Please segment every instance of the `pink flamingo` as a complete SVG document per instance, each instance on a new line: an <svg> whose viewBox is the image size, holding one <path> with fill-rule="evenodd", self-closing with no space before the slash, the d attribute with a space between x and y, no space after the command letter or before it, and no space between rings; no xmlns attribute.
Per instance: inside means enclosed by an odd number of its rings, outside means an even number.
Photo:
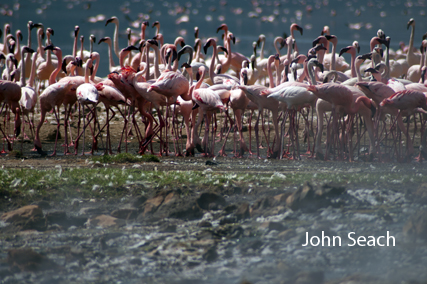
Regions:
<svg viewBox="0 0 427 284"><path fill-rule="evenodd" d="M196 85L191 87L189 93L192 97L193 101L200 107L200 112L197 123L193 129L193 139L197 134L197 130L203 118L205 119L205 131L204 135L203 142L205 149L205 156L214 156L214 144L216 140L212 139L211 149L209 154L208 144L209 136L209 125L211 121L213 113L212 112L218 109L225 109L225 108L218 94L212 90L208 88L200 88L206 70L203 66L199 68L200 78Z"/></svg>

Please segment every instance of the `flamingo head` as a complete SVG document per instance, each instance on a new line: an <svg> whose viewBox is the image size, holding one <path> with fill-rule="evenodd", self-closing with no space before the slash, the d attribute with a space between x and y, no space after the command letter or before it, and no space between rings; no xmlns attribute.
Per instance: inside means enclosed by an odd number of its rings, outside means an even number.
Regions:
<svg viewBox="0 0 427 284"><path fill-rule="evenodd" d="M104 37L102 38L98 41L98 45L99 44L103 42L107 42L112 40L108 37Z"/></svg>
<svg viewBox="0 0 427 284"><path fill-rule="evenodd" d="M355 59L362 60L363 60L363 61L368 59L372 59L372 53L368 53L366 54L360 55Z"/></svg>
<svg viewBox="0 0 427 284"><path fill-rule="evenodd" d="M415 25L415 21L412 17L408 22L407 24L407 28L408 30L410 26L414 26Z"/></svg>
<svg viewBox="0 0 427 284"><path fill-rule="evenodd" d="M199 29L196 25L194 28L194 35L196 39L199 38Z"/></svg>
<svg viewBox="0 0 427 284"><path fill-rule="evenodd" d="M320 36L316 38L312 43L312 47L314 47L318 44L327 44L328 41L327 40L325 36Z"/></svg>
<svg viewBox="0 0 427 284"><path fill-rule="evenodd" d="M177 55L178 60L180 60L181 56L186 53L192 54L194 50L190 45L185 45L182 49L178 51Z"/></svg>
<svg viewBox="0 0 427 284"><path fill-rule="evenodd" d="M218 27L216 32L218 33L220 30L224 30L226 33L228 31L228 27L225 23L223 24L222 24Z"/></svg>
<svg viewBox="0 0 427 284"><path fill-rule="evenodd" d="M152 26L152 28L159 26L160 26L160 22L159 21L155 21Z"/></svg>
<svg viewBox="0 0 427 284"><path fill-rule="evenodd" d="M265 42L266 38L264 34L260 34L258 39L256 43L257 45L258 48L262 42Z"/></svg>
<svg viewBox="0 0 427 284"><path fill-rule="evenodd" d="M296 24L293 24L292 27L292 29L299 31L302 36L303 34L303 28L300 26Z"/></svg>
<svg viewBox="0 0 427 284"><path fill-rule="evenodd" d="M54 30L51 28L47 28L46 30L46 34L49 35L54 35Z"/></svg>
<svg viewBox="0 0 427 284"><path fill-rule="evenodd" d="M207 49L212 45L213 45L214 38L213 40L213 38L209 38L211 39L208 39L206 43L204 44L203 49L205 54L207 53Z"/></svg>
<svg viewBox="0 0 427 284"><path fill-rule="evenodd" d="M78 36L79 30L80 29L79 26L76 25L74 31L74 36L77 37Z"/></svg>
<svg viewBox="0 0 427 284"><path fill-rule="evenodd" d="M351 50L352 47L350 45L349 47L345 47L340 50L339 55L340 56L342 56L342 54L346 53Z"/></svg>
<svg viewBox="0 0 427 284"><path fill-rule="evenodd" d="M114 23L118 22L118 18L114 16L110 18L106 21L105 26L106 26L110 23Z"/></svg>

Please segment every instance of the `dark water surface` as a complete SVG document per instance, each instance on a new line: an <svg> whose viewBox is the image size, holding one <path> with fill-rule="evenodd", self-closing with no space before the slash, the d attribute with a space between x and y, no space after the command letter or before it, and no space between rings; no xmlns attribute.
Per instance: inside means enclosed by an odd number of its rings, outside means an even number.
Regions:
<svg viewBox="0 0 427 284"><path fill-rule="evenodd" d="M216 34L216 28L222 23L226 22L239 41L233 48L249 57L252 52L252 42L257 40L259 34L264 33L267 38L265 55L274 54L273 43L274 37L289 33L289 25L295 22L304 27L304 35L295 35L300 51L306 53L312 42L320 33L324 25L329 25L332 34L338 37L338 50L351 44L356 39L361 45L361 53L369 52L369 41L376 33L379 28L383 29L387 35L391 37L392 48L397 49L399 41L409 42L410 31L405 26L410 18L416 19L415 46L418 47L426 30L426 1L363 1L351 0L345 1L321 0L243 1L216 1L210 0L188 1L149 1L145 0L117 1L110 0L100 1L56 1L35 0L31 1L1 1L1 27L6 23L11 23L13 32L21 28L26 43L26 23L30 20L43 23L45 27L50 27L54 29L53 43L61 47L64 55L71 54L73 41L73 32L75 24L80 26L80 35L85 35L85 48L89 49L89 35L94 34L98 40L105 36L113 37L114 25L105 26L106 19L114 15L119 18L121 35L119 41L120 49L128 45L125 33L127 27L131 27L135 35L139 34L141 20L148 20L151 26L154 21L160 21L165 42L172 42L179 35L183 36L188 44L194 45L193 28L198 25L200 32L200 37L204 39L220 35ZM103 58L98 74L104 76L108 74L107 45L102 44L94 48ZM146 37L153 37L156 29L148 28ZM33 31L34 43L36 43L35 31ZM118 66L118 60L115 56L114 61Z"/></svg>

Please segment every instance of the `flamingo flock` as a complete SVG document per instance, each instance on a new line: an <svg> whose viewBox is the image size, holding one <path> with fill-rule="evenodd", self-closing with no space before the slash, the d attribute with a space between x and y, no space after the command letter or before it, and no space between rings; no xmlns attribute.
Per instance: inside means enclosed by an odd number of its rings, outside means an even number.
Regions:
<svg viewBox="0 0 427 284"><path fill-rule="evenodd" d="M0 126L3 148L1 153L6 153L25 140L34 140L34 150L41 155L47 155L40 134L47 117L54 117L57 129L52 156L57 155L57 147L63 147L63 155L79 155L79 142L83 139L81 154L85 156L85 137L88 130L91 134L91 155L103 149L105 154L113 154L110 123L115 118L123 125L116 151L128 150L129 136L136 137L139 147L138 153L154 152L153 144L157 145L158 155L195 156L197 151L206 157L225 156L262 158L260 149L267 148L266 157L297 160L303 157L325 160L352 160L359 159L385 161L394 159L400 161L423 160L427 154L421 150L416 158L416 146L423 146L427 110L425 77L427 68L426 52L427 40L414 37L415 19L408 20L407 29L411 28L409 49L394 51L390 48L390 39L382 29L371 36L369 53L359 54L361 48L356 40L351 46L342 46L326 25L320 32L319 37L312 39L313 47L305 52L298 48L297 42L303 35L303 28L294 23L290 27L290 37L276 37L273 43L276 54L264 55L264 47L267 43L265 35L254 36L253 54L241 54L234 49L236 36L224 22L208 39L199 38L199 28L195 27L194 48L178 36L173 43L165 43L157 20L152 26L156 31L154 38L145 38L150 25L148 21L141 22L141 31L137 36L127 27L128 45L120 49L119 40L120 27L118 17L111 17L104 25L114 24L114 36L101 38L97 44L108 43L108 51L109 73L106 78L96 77L101 56L96 50L96 37L89 34L90 50L85 50L83 34L79 37L80 27L75 25L73 48L68 55L63 55L61 47L52 44L54 30L39 23L28 22L28 39L26 44L22 43L22 32L17 30L14 37L9 23L4 25L3 42L0 46L0 59L3 69L0 84ZM34 28L37 36L37 48L30 47ZM186 134L185 150L181 143L183 127ZM57 146L62 125L63 145ZM232 133L233 146L231 150L226 147ZM348 64L343 57L346 52L352 56ZM215 142L222 142L219 152L215 152ZM107 138L101 145L98 141L100 136ZM287 53L282 56L279 51L287 47ZM301 141L306 144L308 150L302 150ZM34 117L40 117L35 128ZM252 140L252 130L255 136L255 146ZM257 48L261 43L261 51L257 54ZM215 34L222 37L222 42L216 38ZM210 58L208 48L213 48ZM413 49L420 43L420 50ZM256 111L256 122L252 120Z"/></svg>

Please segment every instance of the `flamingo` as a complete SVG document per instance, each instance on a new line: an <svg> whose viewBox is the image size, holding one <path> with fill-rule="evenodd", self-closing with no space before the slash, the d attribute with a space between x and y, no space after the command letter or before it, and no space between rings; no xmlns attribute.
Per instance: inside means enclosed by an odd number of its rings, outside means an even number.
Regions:
<svg viewBox="0 0 427 284"><path fill-rule="evenodd" d="M233 76L226 74L215 74L214 70L215 68L215 59L217 55L217 49L216 40L213 38L209 38L205 44L204 46L204 50L205 54L207 53L207 49L211 46L213 47L213 53L211 63L209 69L209 74L211 81L215 84L221 84L225 82L223 81L227 81L229 82L233 81L238 84L240 80L236 78Z"/></svg>
<svg viewBox="0 0 427 284"><path fill-rule="evenodd" d="M27 116L30 127L30 131L32 132L34 126L32 122L29 118L28 113L32 112L34 117L34 108L37 101L37 95L34 89L35 70L36 64L37 53L25 46L23 46L21 50L21 58L24 58L25 53L34 53L32 57L32 63L29 81L26 85L25 76L21 76L20 79L21 93L21 97L19 101L23 115ZM25 60L23 60L21 66L21 74L25 74ZM28 138L23 130L24 135L24 139L28 139ZM25 128L25 122L24 125Z"/></svg>
<svg viewBox="0 0 427 284"><path fill-rule="evenodd" d="M119 53L120 52L118 40L119 32L119 19L115 16L114 16L106 20L105 26L106 26L110 23L112 23L115 25L114 34L114 39L113 37L114 45L114 51L117 57L120 58Z"/></svg>
<svg viewBox="0 0 427 284"><path fill-rule="evenodd" d="M191 87L190 90L189 95L191 95L194 102L200 107L200 111L198 119L196 124L193 128L193 132L192 137L194 138L197 134L197 130L203 118L205 119L205 131L204 135L203 142L205 149L205 156L214 156L214 143L216 141L212 138L211 151L209 154L208 144L209 136L209 125L211 121L212 117L212 112L218 109L225 109L225 108L218 94L212 90L208 88L200 88L203 78L205 74L206 70L202 65L199 70L200 74L200 78L196 85ZM194 142L193 147L194 149Z"/></svg>
<svg viewBox="0 0 427 284"><path fill-rule="evenodd" d="M413 82L419 82L421 78L422 68L424 67L425 61L425 50L427 46L427 40L423 40L422 43L420 50L421 52L420 62L419 64L413 65L409 68L406 74L406 79L407 79Z"/></svg>
<svg viewBox="0 0 427 284"><path fill-rule="evenodd" d="M56 155L56 148L59 132L60 120L58 116L59 114L59 107L64 101L66 95L74 86L72 81L63 81L60 83L55 83L57 74L60 72L61 67L59 64L56 68L51 74L49 80L49 87L44 90L40 96L40 108L41 114L40 121L36 129L36 135L34 142L35 148L39 154L44 155L46 154L42 149L41 141L39 136L39 132L42 125L43 125L46 113L47 112L53 109L54 114L57 121L57 132L53 154ZM45 46L44 50L52 50L60 62L62 59L62 52L60 48L50 45L46 47ZM55 107L58 107L56 112ZM66 153L67 151L67 144L66 146ZM64 127L66 124L64 122Z"/></svg>
<svg viewBox="0 0 427 284"><path fill-rule="evenodd" d="M94 129L92 132L93 140L91 152L92 155L97 146L97 142L95 138L95 134L94 134L96 123L96 106L98 103L99 98L99 94L97 89L94 84L89 82L89 70L92 66L92 59L89 58L86 63L85 70L84 82L77 87L76 92L77 100L79 104L79 120L80 118L80 107L83 106L84 111L84 106L93 105L93 109L89 109L92 115L93 120L94 118ZM83 148L82 153L84 156L85 129L86 129L85 119L85 115L83 111ZM75 144L75 150L77 154L77 147L80 134L76 139ZM88 123L89 125L90 119Z"/></svg>

